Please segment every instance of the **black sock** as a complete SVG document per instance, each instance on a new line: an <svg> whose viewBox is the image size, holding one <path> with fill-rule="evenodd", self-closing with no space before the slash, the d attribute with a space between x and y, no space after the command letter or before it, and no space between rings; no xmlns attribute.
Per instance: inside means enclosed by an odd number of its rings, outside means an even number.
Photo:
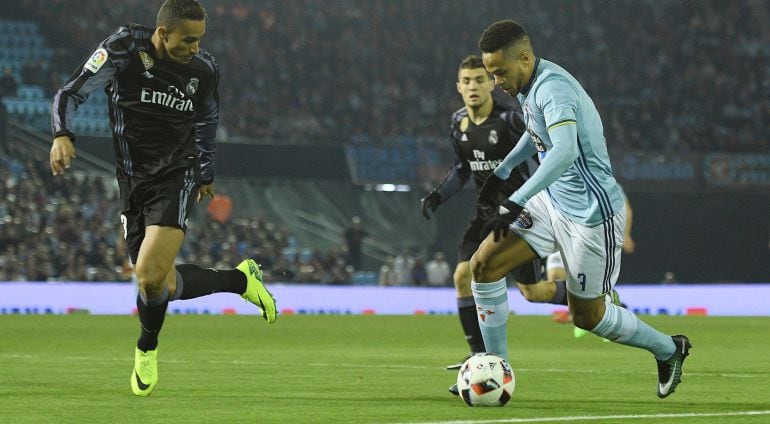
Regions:
<svg viewBox="0 0 770 424"><path fill-rule="evenodd" d="M555 281L556 289L553 298L547 303L562 305L568 305L567 296L566 281L560 280Z"/></svg>
<svg viewBox="0 0 770 424"><path fill-rule="evenodd" d="M184 299L191 299L219 292L228 292L242 295L246 290L246 285L247 281L244 273L236 269L232 270L216 270L208 268L202 268L198 266L190 264L176 265L177 275L176 292L171 300Z"/></svg>
<svg viewBox="0 0 770 424"><path fill-rule="evenodd" d="M474 299L471 295L470 297L460 298L457 299L458 310L461 324L471 351L473 353L485 352L485 348L481 331L479 326L477 313Z"/></svg>
<svg viewBox="0 0 770 424"><path fill-rule="evenodd" d="M137 296L137 306L141 329L140 337L137 342L137 347L141 350L145 352L156 349L158 342L158 336L161 330L165 317L166 311L168 304L168 289L164 288L160 295L154 298L145 300L142 298L141 293Z"/></svg>

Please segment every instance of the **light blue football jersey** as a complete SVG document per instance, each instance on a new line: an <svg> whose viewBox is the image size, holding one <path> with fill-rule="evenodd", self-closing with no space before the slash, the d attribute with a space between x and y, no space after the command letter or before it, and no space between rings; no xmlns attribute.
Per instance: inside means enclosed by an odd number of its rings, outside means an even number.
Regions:
<svg viewBox="0 0 770 424"><path fill-rule="evenodd" d="M576 79L563 68L544 59L537 59L531 80L518 96L523 108L527 130L517 145L495 171L498 176L506 179L511 169L536 150L541 160L541 165L525 184L509 198L514 202L525 207L527 201L541 190L546 190L556 208L575 222L590 226L596 225L610 218L623 207L623 196L613 175L600 116L592 100Z"/></svg>

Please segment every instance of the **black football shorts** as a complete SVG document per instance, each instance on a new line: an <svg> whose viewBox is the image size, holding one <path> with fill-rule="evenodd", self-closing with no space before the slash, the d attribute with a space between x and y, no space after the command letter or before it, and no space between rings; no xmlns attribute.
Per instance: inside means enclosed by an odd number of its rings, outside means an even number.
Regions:
<svg viewBox="0 0 770 424"><path fill-rule="evenodd" d="M144 239L146 227L151 225L178 228L186 232L187 226L187 221L197 197L201 179L198 166L193 166L174 170L160 177L150 180L130 179L118 182L120 192L121 210L121 222L126 243L132 262L136 264L140 247Z"/></svg>
<svg viewBox="0 0 770 424"><path fill-rule="evenodd" d="M458 253L458 263L468 261L479 247L481 243L487 236L483 230L486 225L486 221L475 215L470 222L463 236ZM541 258L537 258L530 262L514 269L508 274L507 278L510 283L514 281L524 284L535 284L541 280L543 275L543 266Z"/></svg>

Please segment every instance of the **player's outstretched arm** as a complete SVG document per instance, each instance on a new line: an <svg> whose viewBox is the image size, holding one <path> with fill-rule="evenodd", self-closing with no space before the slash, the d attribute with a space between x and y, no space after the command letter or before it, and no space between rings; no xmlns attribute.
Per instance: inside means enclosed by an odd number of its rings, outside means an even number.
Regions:
<svg viewBox="0 0 770 424"><path fill-rule="evenodd" d="M75 158L75 147L69 136L65 135L54 138L50 153L49 160L50 165L53 175L60 175L64 173L64 171L70 167L72 159Z"/></svg>
<svg viewBox="0 0 770 424"><path fill-rule="evenodd" d="M537 170L533 174L519 189L510 196L511 201L520 205L525 205L528 200L536 194L550 185L569 168L570 165L575 162L579 155L579 150L577 146L577 128L576 121L570 120L569 122L549 130L549 135L551 139L553 146L541 163Z"/></svg>

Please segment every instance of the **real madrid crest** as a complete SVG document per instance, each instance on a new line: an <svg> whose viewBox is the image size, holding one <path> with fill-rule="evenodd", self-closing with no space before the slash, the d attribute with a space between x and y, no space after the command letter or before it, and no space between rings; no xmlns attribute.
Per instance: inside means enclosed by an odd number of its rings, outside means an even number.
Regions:
<svg viewBox="0 0 770 424"><path fill-rule="evenodd" d="M199 79L196 77L192 77L185 87L186 94L189 96L192 96L197 92L199 84Z"/></svg>
<svg viewBox="0 0 770 424"><path fill-rule="evenodd" d="M498 140L498 136L497 131L493 129L493 130L490 131L488 140L490 144L494 145L497 144Z"/></svg>
<svg viewBox="0 0 770 424"><path fill-rule="evenodd" d="M154 64L154 61L151 56L147 53L143 51L139 51L139 55L142 63L145 69L145 70L149 70Z"/></svg>

